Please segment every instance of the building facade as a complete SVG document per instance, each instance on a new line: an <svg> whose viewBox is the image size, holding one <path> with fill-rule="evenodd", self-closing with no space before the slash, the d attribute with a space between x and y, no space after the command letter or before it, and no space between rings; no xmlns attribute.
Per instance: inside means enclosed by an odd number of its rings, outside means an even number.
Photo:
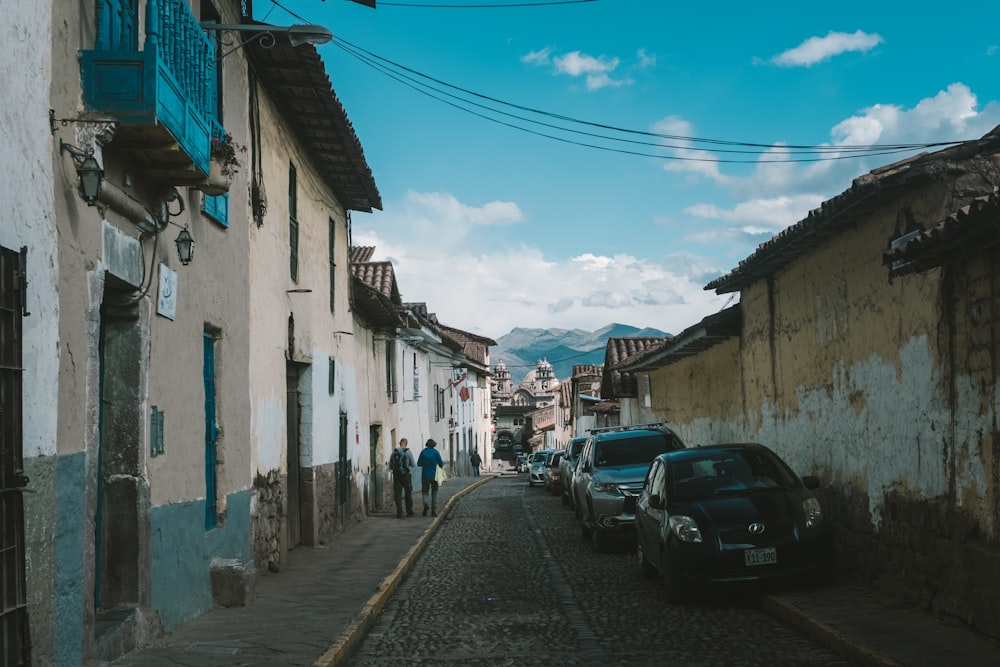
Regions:
<svg viewBox="0 0 1000 667"><path fill-rule="evenodd" d="M688 329L663 349L625 366L634 372L648 372L654 411L677 428L688 444L751 440L773 447L799 472L823 478L822 501L836 528L840 567L894 595L964 621L992 636L1000 636L1000 559L1000 495L996 421L998 412L997 347L997 222L1000 218L1000 133L996 129L982 139L887 166L855 179L852 187L761 247L735 271L710 283L706 288L740 294L740 303Z"/></svg>

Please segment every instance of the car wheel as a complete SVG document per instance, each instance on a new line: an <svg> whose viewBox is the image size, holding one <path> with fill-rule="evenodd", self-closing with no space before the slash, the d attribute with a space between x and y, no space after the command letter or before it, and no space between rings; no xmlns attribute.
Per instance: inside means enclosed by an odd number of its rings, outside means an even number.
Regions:
<svg viewBox="0 0 1000 667"><path fill-rule="evenodd" d="M660 572L664 587L666 600L671 603L678 603L683 601L683 589L679 574L671 565L666 550L661 556L661 565Z"/></svg>
<svg viewBox="0 0 1000 667"><path fill-rule="evenodd" d="M657 572L655 567L648 559L643 548L641 538L637 538L637 558L640 566L641 572L644 578L653 578Z"/></svg>
<svg viewBox="0 0 1000 667"><path fill-rule="evenodd" d="M607 553L610 549L611 539L609 535L595 526L591 532L591 541L593 549L597 553Z"/></svg>

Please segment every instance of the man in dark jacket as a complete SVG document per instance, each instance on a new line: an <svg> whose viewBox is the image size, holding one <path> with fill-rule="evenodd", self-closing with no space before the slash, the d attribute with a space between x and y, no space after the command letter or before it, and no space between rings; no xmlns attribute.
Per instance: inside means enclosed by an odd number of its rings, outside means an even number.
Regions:
<svg viewBox="0 0 1000 667"><path fill-rule="evenodd" d="M399 446L390 457L390 468L393 478L393 489L395 505L397 510L397 518L401 518L403 514L403 508L405 503L406 516L413 517L413 511L411 469L416 466L412 453L408 448L408 442L406 438L400 438Z"/></svg>

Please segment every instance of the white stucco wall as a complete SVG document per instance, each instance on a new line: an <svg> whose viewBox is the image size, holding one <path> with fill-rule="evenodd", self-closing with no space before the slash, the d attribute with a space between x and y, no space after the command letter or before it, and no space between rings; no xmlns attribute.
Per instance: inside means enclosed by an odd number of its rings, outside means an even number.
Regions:
<svg viewBox="0 0 1000 667"><path fill-rule="evenodd" d="M31 316L23 318L23 375L24 453L25 457L50 456L56 454L58 403L58 303L56 289L58 278L53 185L53 160L58 158L58 141L51 133L48 116L51 105L49 96L52 74L52 1L39 0L35 2L5 3L4 21L0 27L0 61L9 65L5 71L5 88L10 94L0 97L0 140L5 149L0 154L4 177L0 181L0 201L5 202L7 211L0 229L0 245L17 252L23 245L28 247L27 267L28 271L27 309Z"/></svg>

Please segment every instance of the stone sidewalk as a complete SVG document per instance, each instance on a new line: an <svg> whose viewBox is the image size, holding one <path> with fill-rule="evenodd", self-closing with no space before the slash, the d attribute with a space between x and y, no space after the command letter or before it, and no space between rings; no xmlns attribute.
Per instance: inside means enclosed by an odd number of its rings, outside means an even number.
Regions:
<svg viewBox="0 0 1000 667"><path fill-rule="evenodd" d="M111 663L116 667L202 667L339 665L369 627L456 500L477 485L491 480L491 474L480 477L450 478L439 489L437 517L422 517L419 491L414 493L415 517L396 519L395 510L378 512L341 533L329 544L321 547L299 547L290 552L288 564L278 573L259 574L252 606L213 609L161 639L156 646L131 653ZM89 667L108 664L91 662Z"/></svg>

